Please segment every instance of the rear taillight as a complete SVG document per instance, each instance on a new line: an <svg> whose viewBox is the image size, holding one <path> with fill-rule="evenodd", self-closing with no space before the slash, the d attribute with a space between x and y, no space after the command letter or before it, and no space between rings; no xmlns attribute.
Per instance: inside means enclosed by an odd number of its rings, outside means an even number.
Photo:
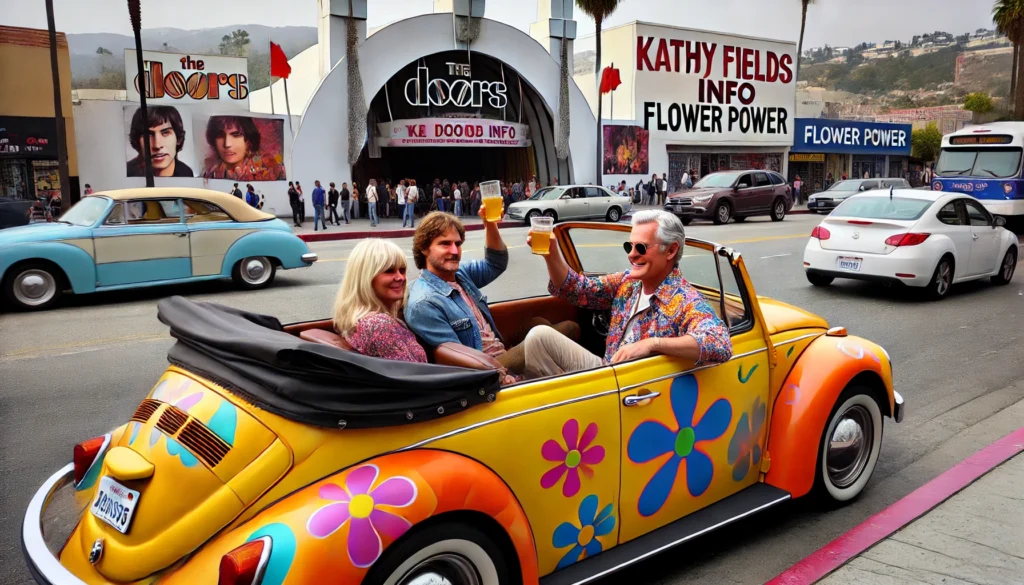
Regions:
<svg viewBox="0 0 1024 585"><path fill-rule="evenodd" d="M891 236L885 240L885 244L889 246L901 247L902 246L914 246L922 243L931 235L928 233L904 233Z"/></svg>
<svg viewBox="0 0 1024 585"><path fill-rule="evenodd" d="M76 484L80 484L85 477L92 466L96 461L97 457L102 454L109 443L110 439L110 435L105 435L96 437L75 445L73 450L74 480Z"/></svg>
<svg viewBox="0 0 1024 585"><path fill-rule="evenodd" d="M830 232L825 228L821 226L817 226L812 230L811 237L821 240L826 240L830 238Z"/></svg>
<svg viewBox="0 0 1024 585"><path fill-rule="evenodd" d="M218 585L259 585L262 580L270 554L272 542L269 536L264 537L248 542L236 548L222 557L219 570L219 578Z"/></svg>

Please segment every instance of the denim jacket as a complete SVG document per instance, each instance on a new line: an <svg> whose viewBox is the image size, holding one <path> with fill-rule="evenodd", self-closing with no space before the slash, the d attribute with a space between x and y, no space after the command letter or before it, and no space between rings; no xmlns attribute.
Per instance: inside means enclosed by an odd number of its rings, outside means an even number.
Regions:
<svg viewBox="0 0 1024 585"><path fill-rule="evenodd" d="M427 270L423 270L418 278L410 288L405 314L406 321L412 331L430 348L435 348L444 342L456 342L482 351L482 339L480 329L471 309L465 303L461 296L449 283ZM487 299L479 289L494 281L506 270L508 262L508 250L485 249L485 259L462 263L456 274L456 281L474 301L500 341L500 336L487 305Z"/></svg>

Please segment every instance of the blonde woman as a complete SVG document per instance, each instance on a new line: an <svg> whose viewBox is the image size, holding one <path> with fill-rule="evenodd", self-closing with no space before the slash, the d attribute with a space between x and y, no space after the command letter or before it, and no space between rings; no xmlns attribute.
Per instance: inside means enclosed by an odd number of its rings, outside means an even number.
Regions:
<svg viewBox="0 0 1024 585"><path fill-rule="evenodd" d="M391 241L379 239L365 239L354 248L334 306L334 324L336 329L356 351L364 355L395 360L427 363L427 355L400 317L406 293L406 258L401 249Z"/></svg>

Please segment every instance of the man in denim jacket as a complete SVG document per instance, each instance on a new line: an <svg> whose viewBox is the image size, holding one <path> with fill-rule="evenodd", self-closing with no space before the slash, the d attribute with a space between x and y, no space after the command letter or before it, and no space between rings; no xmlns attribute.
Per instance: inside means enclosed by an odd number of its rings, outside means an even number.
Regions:
<svg viewBox="0 0 1024 585"><path fill-rule="evenodd" d="M457 217L443 212L433 212L423 219L414 236L413 253L415 263L422 273L410 288L404 317L410 328L430 350L446 342L456 342L483 352L495 358L512 373L521 373L526 366L522 346L507 348L488 308L486 299L480 289L498 278L508 267L508 251L501 238L496 222L485 222L485 259L461 263L462 245L465 238L465 229ZM561 323L553 328L571 337L578 337L579 329L575 323ZM541 319L535 319L531 326L549 323ZM487 213L482 206L478 213L483 219Z"/></svg>

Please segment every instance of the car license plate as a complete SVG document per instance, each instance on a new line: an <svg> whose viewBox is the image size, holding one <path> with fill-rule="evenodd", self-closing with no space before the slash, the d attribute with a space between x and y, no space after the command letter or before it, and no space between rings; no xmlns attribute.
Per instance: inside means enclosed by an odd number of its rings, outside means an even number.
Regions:
<svg viewBox="0 0 1024 585"><path fill-rule="evenodd" d="M102 520L122 533L127 533L141 494L137 491L129 489L109 477L105 476L100 480L96 498L91 508L92 514Z"/></svg>
<svg viewBox="0 0 1024 585"><path fill-rule="evenodd" d="M862 258L848 257L839 257L837 260L838 269L855 272L859 272L861 268Z"/></svg>

